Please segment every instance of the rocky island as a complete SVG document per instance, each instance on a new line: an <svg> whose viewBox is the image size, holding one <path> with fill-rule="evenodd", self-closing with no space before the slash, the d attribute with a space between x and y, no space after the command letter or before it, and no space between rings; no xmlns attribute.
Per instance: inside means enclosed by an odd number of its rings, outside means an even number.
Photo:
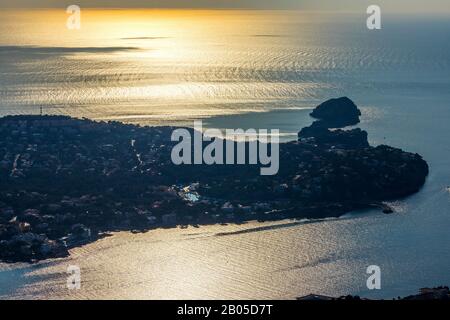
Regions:
<svg viewBox="0 0 450 320"><path fill-rule="evenodd" d="M342 98L331 99L324 102L315 108L310 114L314 118L319 119L321 123L325 126L329 128L345 127L346 126L355 125L360 122L359 117L361 116L361 112L352 100L347 97L340 97Z"/></svg>
<svg viewBox="0 0 450 320"><path fill-rule="evenodd" d="M346 99L333 102L329 107L319 106L313 114L322 119L301 130L297 141L280 144L280 170L276 176L261 176L258 165L173 165L170 155L175 142L170 141L173 127L144 127L116 122L98 122L61 116L8 116L0 119L0 260L7 262L30 262L67 255L69 249L95 240L109 232L122 230L143 231L154 228L223 223L240 223L252 220L273 220L291 218L313 218L336 217L356 209L379 207L388 212L382 201L403 197L418 191L424 183L428 172L428 166L421 156L384 145L374 147L369 145L366 132L360 129L344 130L335 128L354 123L360 112L344 106L340 112L351 116L349 121L343 114L336 123L324 110L330 108L336 111L341 105L350 105Z"/></svg>

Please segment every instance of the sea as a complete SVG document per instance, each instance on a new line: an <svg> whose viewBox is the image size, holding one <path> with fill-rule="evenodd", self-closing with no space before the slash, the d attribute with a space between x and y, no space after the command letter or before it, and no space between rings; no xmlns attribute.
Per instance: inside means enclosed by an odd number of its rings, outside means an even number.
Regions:
<svg viewBox="0 0 450 320"><path fill-rule="evenodd" d="M386 144L422 155L429 164L430 172L425 185L417 194L388 203L396 210L394 214L386 215L377 210L351 212L340 218L320 220L292 220L151 230L144 233L118 232L95 242L70 250L70 257L29 264L0 264L0 299L291 299L311 293L336 296L349 294L387 299L416 293L419 288L450 284L450 14L427 14L383 13L381 30L368 30L365 12L327 12L226 10L169 10L81 9L81 29L67 29L68 13L62 8L41 10L1 10L0 15L0 116L26 114L54 114L108 121L113 120L142 125L193 125L193 120L203 120L204 126L212 128L279 129L283 142L295 139L298 131L312 122L308 112L320 103L330 98L348 96L361 108L362 115L359 127L367 131L371 145ZM367 285L368 266L380 266L381 289L370 290ZM67 287L70 265L81 269L81 288L72 290Z"/></svg>

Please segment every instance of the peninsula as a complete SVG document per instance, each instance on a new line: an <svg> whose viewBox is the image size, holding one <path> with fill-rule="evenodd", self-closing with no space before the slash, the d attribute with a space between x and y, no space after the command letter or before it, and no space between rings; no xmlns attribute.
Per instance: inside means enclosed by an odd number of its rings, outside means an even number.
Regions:
<svg viewBox="0 0 450 320"><path fill-rule="evenodd" d="M391 211L381 202L407 196L418 191L424 183L428 172L428 166L421 156L385 145L369 146L366 132L360 129L336 129L336 125L347 125L344 115L349 111L344 107L338 122L330 124L328 120L320 119L311 126L300 131L298 140L280 144L280 170L276 176L262 176L257 165L174 165L170 156L175 142L170 141L174 127L145 127L115 122L98 122L61 116L8 116L0 119L0 260L7 262L33 262L50 258L66 256L69 249L95 240L109 232L122 230L145 231L154 228L223 223L241 223L252 220L267 220L336 217L353 210L374 207L381 207L386 213ZM352 109L350 123L354 124L359 111ZM350 103L345 99L339 103Z"/></svg>

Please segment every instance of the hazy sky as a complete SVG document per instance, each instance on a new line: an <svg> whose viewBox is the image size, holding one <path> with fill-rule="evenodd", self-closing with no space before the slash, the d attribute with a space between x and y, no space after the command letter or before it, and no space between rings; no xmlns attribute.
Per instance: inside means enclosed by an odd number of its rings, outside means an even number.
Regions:
<svg viewBox="0 0 450 320"><path fill-rule="evenodd" d="M290 8L314 10L339 10L352 11L364 9L371 4L378 4L387 11L420 12L425 12L436 11L434 12L450 11L450 0L12 0L0 0L0 7L66 7L72 4L76 4L82 7L152 7L196 8L268 8L279 9Z"/></svg>

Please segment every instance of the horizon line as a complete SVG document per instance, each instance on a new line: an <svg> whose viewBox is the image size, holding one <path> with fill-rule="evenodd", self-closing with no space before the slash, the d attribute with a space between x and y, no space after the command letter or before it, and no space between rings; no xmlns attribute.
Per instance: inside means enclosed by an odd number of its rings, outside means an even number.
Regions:
<svg viewBox="0 0 450 320"><path fill-rule="evenodd" d="M320 13L361 13L360 10L351 9L347 10L344 9L330 10L331 9L323 10L303 8L266 8L244 7L101 7L79 6L83 9L94 10L165 10L182 11L186 10L199 11L286 11L297 12ZM449 10L429 11L393 10L385 11L384 14L431 14L429 13L438 14L450 14L450 8ZM49 7L0 7L0 9L5 10L65 10L68 6L55 7L57 6Z"/></svg>

